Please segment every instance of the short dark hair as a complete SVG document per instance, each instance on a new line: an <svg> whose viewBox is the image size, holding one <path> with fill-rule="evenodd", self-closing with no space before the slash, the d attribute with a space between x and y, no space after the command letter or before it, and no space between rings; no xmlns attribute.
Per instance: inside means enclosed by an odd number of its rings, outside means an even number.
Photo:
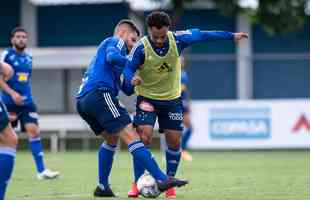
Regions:
<svg viewBox="0 0 310 200"><path fill-rule="evenodd" d="M27 34L28 34L26 30L27 29L25 29L21 27L14 27L16 28L12 29L10 36L11 34L11 38L14 37L15 33L19 32L23 32Z"/></svg>
<svg viewBox="0 0 310 200"><path fill-rule="evenodd" d="M168 14L162 11L153 11L147 16L146 21L148 27L155 27L159 29L165 26L169 27L171 24L171 20Z"/></svg>
<svg viewBox="0 0 310 200"><path fill-rule="evenodd" d="M133 20L127 19L123 19L119 22L118 22L117 26L119 26L123 24L125 24L129 26L132 30L136 32L139 37L141 33L140 32L140 31L137 26L134 22Z"/></svg>

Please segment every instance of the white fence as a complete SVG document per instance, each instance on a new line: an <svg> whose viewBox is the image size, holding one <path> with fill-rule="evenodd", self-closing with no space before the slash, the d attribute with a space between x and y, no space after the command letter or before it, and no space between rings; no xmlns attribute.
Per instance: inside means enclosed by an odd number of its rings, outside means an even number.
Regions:
<svg viewBox="0 0 310 200"><path fill-rule="evenodd" d="M190 142L190 147L194 149L251 149L296 148L310 148L310 100L272 100L228 101L192 101L192 119L194 132Z"/></svg>

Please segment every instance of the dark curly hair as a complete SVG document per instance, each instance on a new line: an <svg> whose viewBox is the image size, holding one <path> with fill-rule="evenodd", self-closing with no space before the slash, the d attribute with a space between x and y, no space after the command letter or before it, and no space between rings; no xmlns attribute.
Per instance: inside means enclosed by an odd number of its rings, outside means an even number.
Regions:
<svg viewBox="0 0 310 200"><path fill-rule="evenodd" d="M171 25L171 20L168 14L162 11L155 11L153 12L152 12L147 16L146 21L148 27L155 27L159 29L165 26L168 27Z"/></svg>

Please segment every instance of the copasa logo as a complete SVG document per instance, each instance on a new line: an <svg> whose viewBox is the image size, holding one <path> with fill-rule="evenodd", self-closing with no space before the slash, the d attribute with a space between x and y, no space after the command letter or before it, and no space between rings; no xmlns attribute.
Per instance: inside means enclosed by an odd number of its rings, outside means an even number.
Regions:
<svg viewBox="0 0 310 200"><path fill-rule="evenodd" d="M209 131L211 139L268 139L271 134L271 123L270 114L271 112L269 108L215 108L210 110L209 116Z"/></svg>
<svg viewBox="0 0 310 200"><path fill-rule="evenodd" d="M293 133L296 134L302 131L303 130L309 133L310 133L310 122L307 118L305 114L302 114L298 119L294 126L292 130Z"/></svg>

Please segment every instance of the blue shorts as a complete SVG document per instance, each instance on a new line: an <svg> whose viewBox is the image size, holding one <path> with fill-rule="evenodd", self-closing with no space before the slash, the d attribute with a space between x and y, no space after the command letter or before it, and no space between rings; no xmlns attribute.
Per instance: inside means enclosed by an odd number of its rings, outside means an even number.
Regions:
<svg viewBox="0 0 310 200"><path fill-rule="evenodd" d="M154 127L155 122L158 117L159 129L160 134L166 130L170 130L183 131L183 108L181 98L173 100L166 100L168 101L160 100L155 100L146 98L142 96L138 96L137 99L136 110L136 114L134 118L134 126L145 125L150 125Z"/></svg>
<svg viewBox="0 0 310 200"><path fill-rule="evenodd" d="M81 97L77 98L77 102L76 106L79 114L89 125L93 131L97 136L103 132L110 134L117 133L127 126L131 121L130 117L126 109L120 106L118 99L107 90L97 88L97 89L92 90Z"/></svg>
<svg viewBox="0 0 310 200"><path fill-rule="evenodd" d="M29 123L33 123L38 125L38 115L36 105L33 103L30 104L21 106L14 105L7 105L7 109L10 114L10 115L14 115L18 118L16 120L12 122L12 126L16 128L19 122L21 126L21 131L23 132L27 131L25 129L25 125Z"/></svg>
<svg viewBox="0 0 310 200"><path fill-rule="evenodd" d="M9 119L6 107L5 106L1 101L0 103L0 133L7 127L9 123Z"/></svg>

